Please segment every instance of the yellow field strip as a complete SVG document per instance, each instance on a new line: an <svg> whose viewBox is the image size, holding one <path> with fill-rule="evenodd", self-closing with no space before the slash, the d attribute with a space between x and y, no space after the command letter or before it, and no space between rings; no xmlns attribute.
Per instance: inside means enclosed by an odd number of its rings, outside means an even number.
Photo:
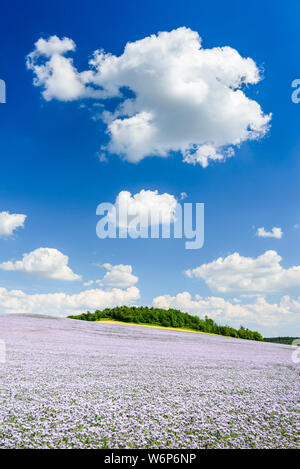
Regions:
<svg viewBox="0 0 300 469"><path fill-rule="evenodd" d="M160 329L167 330L183 332L186 332L199 334L212 335L220 337L223 337L219 334L217 334L199 331L194 331L196 330L182 328L168 327L161 326L148 324L140 324L129 322L124 322L115 320L107 319L101 319L94 322L104 322L112 324L128 325L144 327Z"/></svg>

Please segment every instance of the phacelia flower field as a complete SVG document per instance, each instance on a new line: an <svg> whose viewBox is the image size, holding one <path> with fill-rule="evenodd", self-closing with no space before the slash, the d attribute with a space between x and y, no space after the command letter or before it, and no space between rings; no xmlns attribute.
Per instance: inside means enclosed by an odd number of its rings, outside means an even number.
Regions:
<svg viewBox="0 0 300 469"><path fill-rule="evenodd" d="M277 448L299 448L299 365L294 364L291 357L293 349L289 346L199 334L131 326L22 315L0 315L0 339L6 343L6 362L0 364L0 448Z"/></svg>

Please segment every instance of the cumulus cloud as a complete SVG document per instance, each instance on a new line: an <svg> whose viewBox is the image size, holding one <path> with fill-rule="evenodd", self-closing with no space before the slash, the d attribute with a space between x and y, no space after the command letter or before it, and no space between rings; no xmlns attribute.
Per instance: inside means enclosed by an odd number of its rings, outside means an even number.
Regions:
<svg viewBox="0 0 300 469"><path fill-rule="evenodd" d="M204 168L205 168L209 165L210 161L217 161L217 160L221 161L234 155L234 151L232 147L227 148L222 151L215 147L211 144L204 144L195 148L195 151L191 152L192 151L185 151L184 154L184 159L183 157L184 162L189 163L194 165L199 164Z"/></svg>
<svg viewBox="0 0 300 469"><path fill-rule="evenodd" d="M122 265L124 264L116 265L112 265L108 263L102 265L107 271L102 280L97 280L98 284L103 286L125 288L133 286L138 282L138 277L132 274L132 265Z"/></svg>
<svg viewBox="0 0 300 469"><path fill-rule="evenodd" d="M90 286L95 282L92 280L88 281L87 281L83 283L83 286L88 287Z"/></svg>
<svg viewBox="0 0 300 469"><path fill-rule="evenodd" d="M22 260L4 262L0 264L0 269L8 271L19 271L41 277L59 280L73 281L74 280L79 280L82 278L73 272L68 265L68 257L56 249L50 248L39 248L29 253L24 254Z"/></svg>
<svg viewBox="0 0 300 469"><path fill-rule="evenodd" d="M140 298L139 290L135 287L131 287L126 290L114 289L107 291L96 289L86 290L76 294L69 295L65 293L34 294L30 295L20 290L8 290L4 288L0 288L0 313L37 313L60 316L66 316L72 314L78 314L88 310L103 309L107 307L112 307L124 305L129 305Z"/></svg>
<svg viewBox="0 0 300 469"><path fill-rule="evenodd" d="M116 210L117 222L120 227L127 227L131 221L138 217L142 226L148 226L151 220L152 225L159 224L168 224L175 220L175 212L177 204L176 198L172 195L167 193L159 194L157 190L152 191L144 189L134 195L127 191L121 191L116 198L114 206ZM121 211L126 215L120 217Z"/></svg>
<svg viewBox="0 0 300 469"><path fill-rule="evenodd" d="M268 231L263 227L259 228L258 227L256 234L259 237L267 237L272 238L281 239L283 235L282 229L279 227L273 227L271 231Z"/></svg>
<svg viewBox="0 0 300 469"><path fill-rule="evenodd" d="M282 259L276 251L270 250L256 258L248 257L244 257L237 253L232 254L224 258L221 257L214 261L186 271L186 275L191 278L203 279L208 286L213 290L223 293L237 292L250 294L253 293L275 293L283 291L287 289L300 287L300 266L294 266L287 269L283 268L280 264Z"/></svg>
<svg viewBox="0 0 300 469"><path fill-rule="evenodd" d="M60 39L56 36L52 36L47 40L40 38L35 44L35 49L27 56L26 67L34 72L35 77L33 82L35 86L41 86L45 89L42 93L45 100L49 101L54 98L63 101L69 101L87 96L88 92L83 81L82 74L78 73L76 69L73 65L73 60L64 56L67 52L75 51L76 45L71 39L67 38Z"/></svg>
<svg viewBox="0 0 300 469"><path fill-rule="evenodd" d="M203 318L206 315L220 322L226 320L239 324L243 320L265 326L275 326L279 324L285 324L290 321L294 321L300 313L300 297L294 300L288 296L282 297L279 303L268 303L264 297L258 297L251 303L241 304L235 299L231 302L220 297L213 296L204 298L199 295L192 296L189 292L182 292L174 296L166 295L159 296L153 299L152 305L155 307L168 309L169 308L179 309L182 311L197 315Z"/></svg>
<svg viewBox="0 0 300 469"><path fill-rule="evenodd" d="M23 214L12 214L6 211L2 211L1 213L0 211L0 236L5 236L3 237L11 236L15 230L19 227L24 227L24 223L27 216Z"/></svg>
<svg viewBox="0 0 300 469"><path fill-rule="evenodd" d="M264 114L259 104L246 96L246 86L257 84L261 79L260 71L252 58L242 58L237 50L227 46L208 49L202 48L202 40L197 32L185 27L167 32L163 32L127 44L122 55L116 56L101 50L95 50L87 71L78 72L71 58L65 55L75 50L75 43L69 38L60 39L54 36L36 41L34 50L27 57L27 67L34 72L34 85L43 88L42 95L47 100L55 99L66 101L84 98L93 98L101 101L107 98L119 97L120 102L114 111L104 110L100 116L106 124L109 143L101 150L117 154L131 162L137 162L148 156L166 157L175 152L180 152L185 162L205 167L212 161L222 161L234 155L234 148L246 141L263 137L268 130L271 116Z"/></svg>

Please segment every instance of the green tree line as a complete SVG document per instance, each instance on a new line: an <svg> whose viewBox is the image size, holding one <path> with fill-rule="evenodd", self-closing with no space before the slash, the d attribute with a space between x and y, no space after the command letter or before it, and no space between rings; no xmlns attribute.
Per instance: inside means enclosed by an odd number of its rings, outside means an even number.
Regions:
<svg viewBox="0 0 300 469"><path fill-rule="evenodd" d="M264 341L267 342L279 343L283 344L292 345L293 341L297 339L299 340L299 338L295 337L291 337L287 336L289 337L278 337L264 338Z"/></svg>
<svg viewBox="0 0 300 469"><path fill-rule="evenodd" d="M181 312L180 310L172 309L167 310L159 308L136 306L129 307L125 306L109 308L102 310L97 310L93 313L89 312L74 316L68 316L69 318L90 321L98 321L104 319L108 319L139 324L145 324L162 326L166 327L183 328L226 336L251 340L262 341L263 337L256 331L252 331L242 326L238 329L228 326L222 326L215 323L216 322L206 316L202 319L196 316Z"/></svg>

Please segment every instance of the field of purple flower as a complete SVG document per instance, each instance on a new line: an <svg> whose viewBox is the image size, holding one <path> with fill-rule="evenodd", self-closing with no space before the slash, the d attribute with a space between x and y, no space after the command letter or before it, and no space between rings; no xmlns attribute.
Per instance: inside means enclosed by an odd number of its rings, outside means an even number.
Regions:
<svg viewBox="0 0 300 469"><path fill-rule="evenodd" d="M292 362L290 346L199 334L131 326L22 315L1 315L0 320L0 339L6 342L6 363L0 364L0 448L294 448L299 447L299 368Z"/></svg>

